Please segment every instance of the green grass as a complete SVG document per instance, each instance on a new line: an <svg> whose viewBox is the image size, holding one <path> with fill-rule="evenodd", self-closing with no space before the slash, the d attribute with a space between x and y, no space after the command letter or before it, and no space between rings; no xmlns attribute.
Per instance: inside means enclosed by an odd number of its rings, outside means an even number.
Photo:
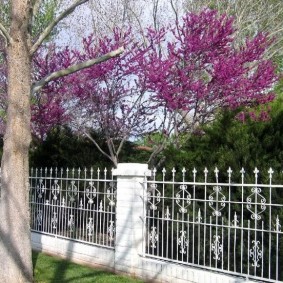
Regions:
<svg viewBox="0 0 283 283"><path fill-rule="evenodd" d="M34 276L35 282L40 283L53 283L57 282L64 283L84 283L88 282L103 283L142 283L143 281L136 279L124 276L118 275L105 271L97 269L93 269L88 267L79 265L71 262L67 260L63 260L59 258L46 255L42 253L33 252L33 256Z"/></svg>

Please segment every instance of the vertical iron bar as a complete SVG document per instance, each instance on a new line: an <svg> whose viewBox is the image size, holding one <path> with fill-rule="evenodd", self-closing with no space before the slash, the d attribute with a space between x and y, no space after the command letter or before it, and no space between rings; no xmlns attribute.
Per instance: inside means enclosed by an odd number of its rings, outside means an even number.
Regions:
<svg viewBox="0 0 283 283"><path fill-rule="evenodd" d="M60 192L61 190L60 199L60 205L62 213L61 220L61 228L63 231L64 227L63 224L63 220L64 216L63 218L64 213L63 200L65 201L65 197L63 196L67 193L64 191L63 180L63 170L61 167L60 172L60 176L58 177L60 180Z"/></svg>
<svg viewBox="0 0 283 283"><path fill-rule="evenodd" d="M166 215L165 208L165 202L164 204L165 198L165 175L166 171L165 168L163 168L162 173L163 173L162 176L162 207L163 214L162 219L162 235L161 239L162 243L160 244L162 244L161 249L161 256L164 257L164 236L163 238L164 232L164 220L166 216L164 215Z"/></svg>
<svg viewBox="0 0 283 283"><path fill-rule="evenodd" d="M203 260L203 265L206 266L206 235L207 219L207 177L208 171L206 167L204 171L205 179L205 190L204 201L205 199L204 208L204 238L203 236L204 241L204 245Z"/></svg>
<svg viewBox="0 0 283 283"><path fill-rule="evenodd" d="M199 221L198 226L198 266L200 263L200 237L201 239L200 234L200 227L201 223L200 214L200 209L199 211L199 216L198 223Z"/></svg>
<svg viewBox="0 0 283 283"><path fill-rule="evenodd" d="M190 223L189 214L187 214L187 232L188 238L187 253L187 264L189 261L189 250L190 240L190 236L189 231L190 233L189 229Z"/></svg>
<svg viewBox="0 0 283 283"><path fill-rule="evenodd" d="M240 172L241 174L241 179L242 183L241 190L242 196L241 201L242 205L241 210L241 246L242 248L243 246L243 241L244 223L244 215L243 217L244 211L244 177L245 171L243 167ZM241 256L240 263L240 273L243 274L243 249L241 248L240 251ZM249 249L248 252L249 254ZM249 261L249 258L248 259Z"/></svg>
<svg viewBox="0 0 283 283"><path fill-rule="evenodd" d="M224 268L224 243L225 243L224 239L224 235L223 226L224 226L223 217L221 218L222 220L222 229L221 227L222 233L222 247L221 251L222 255L222 271ZM228 260L230 255L231 254L228 254Z"/></svg>
<svg viewBox="0 0 283 283"><path fill-rule="evenodd" d="M95 243L97 243L99 242L98 235L98 226L99 208L100 190L100 181L101 183L100 174L100 169L98 169L97 172L97 189L96 204L93 211L94 219L93 218L95 225ZM93 168L91 168L91 181L93 177Z"/></svg>
<svg viewBox="0 0 283 283"><path fill-rule="evenodd" d="M84 238L85 230L84 232L85 226L85 210L86 198L86 194L87 180L86 182L87 176L87 170L85 167L84 174L85 178L84 183L84 190L80 205L80 209L79 213L80 223L78 228L79 230L79 235L78 235L81 240L85 239Z"/></svg>
<svg viewBox="0 0 283 283"><path fill-rule="evenodd" d="M193 184L194 182L193 189L193 222L192 220L193 224L193 228L192 226L193 229L192 234L193 232L192 245L192 263L196 262L194 261L194 257L195 251L194 252L195 244L195 219L196 221L195 216L195 197L196 181L196 175L197 171L194 167L193 172Z"/></svg>
<svg viewBox="0 0 283 283"><path fill-rule="evenodd" d="M176 245L176 260L180 259L179 258L179 248L178 244L179 236L179 213L177 213L177 219L176 224L177 222L176 226L177 224L177 230ZM182 240L181 238L180 236L180 240Z"/></svg>
<svg viewBox="0 0 283 283"><path fill-rule="evenodd" d="M109 232L111 232L107 230L109 229L111 223L109 221L109 216L110 218L109 211L109 206L107 206L106 222L106 226L105 237L105 245L107 246L111 246L110 236L109 238L108 233Z"/></svg>
<svg viewBox="0 0 283 283"><path fill-rule="evenodd" d="M278 281L279 269L279 232L280 230L278 224L279 226L279 221L278 219L278 223L276 223L276 230L275 228L276 234L276 281ZM278 216L277 214L277 220L278 218L279 220Z"/></svg>
<svg viewBox="0 0 283 283"><path fill-rule="evenodd" d="M184 213L182 213L182 233L186 232L184 230ZM182 263L184 260L184 254L182 250ZM183 246L183 248L184 248L184 247Z"/></svg>
<svg viewBox="0 0 283 283"><path fill-rule="evenodd" d="M231 227L230 229L231 223L231 177L232 171L230 167L229 168L227 172L228 172L228 179L229 183L228 192L228 246L227 259L228 263L227 261L228 267L227 265L227 270L230 271L230 241ZM223 242L224 244L224 240L223 238Z"/></svg>
<svg viewBox="0 0 283 283"><path fill-rule="evenodd" d="M185 201L186 198L185 193L185 175L186 171L184 167L182 170L182 184L183 188L182 197L183 198L182 201L182 205L184 209L182 212L182 235L185 235L184 226L184 222L185 206L186 206ZM182 263L184 260L184 245L182 248L182 257L181 255L182 259ZM183 238L183 242L185 239L186 238Z"/></svg>
<svg viewBox="0 0 283 283"><path fill-rule="evenodd" d="M166 232L167 230L166 235L166 258L170 257L169 256L168 251L169 241L169 218L167 219L167 223ZM170 221L171 224L173 222L171 221Z"/></svg>
<svg viewBox="0 0 283 283"><path fill-rule="evenodd" d="M106 208L106 204L107 188L107 170L105 167L104 174L105 172L104 176L105 180L104 181L104 196L103 194L104 203L103 218L103 222L101 234L102 238L102 243L104 246L104 242L105 226L105 218Z"/></svg>
<svg viewBox="0 0 283 283"><path fill-rule="evenodd" d="M157 235L159 235L160 231L160 213L161 212L157 211ZM158 241L157 242L157 247L156 252L157 250L157 256L160 256L160 251ZM161 238L162 240L160 241L163 241L162 236Z"/></svg>
<svg viewBox="0 0 283 283"><path fill-rule="evenodd" d="M261 277L263 278L264 262L264 221L262 221L262 232L261 230L262 234L262 239L261 237L262 243L262 256L261 271Z"/></svg>
<svg viewBox="0 0 283 283"><path fill-rule="evenodd" d="M45 181L45 184L46 192L48 192L49 205L50 211L50 216L51 214L50 220L51 220L53 216L54 208L53 203L51 201L51 195L50 188L49 190L46 186L46 175L44 176L45 178L44 177ZM52 234L54 234L54 230L50 222L50 228L51 228L49 232Z"/></svg>
<svg viewBox="0 0 283 283"><path fill-rule="evenodd" d="M237 230L237 226L236 228L237 223L235 221L234 236L234 272L236 272L236 244L237 238L236 239Z"/></svg>
<svg viewBox="0 0 283 283"><path fill-rule="evenodd" d="M150 211L148 209L147 211L147 215L149 215L149 217L146 219L148 220L147 223L147 230L146 228L147 234L147 254L150 254L150 235L149 237L150 233Z"/></svg>
<svg viewBox="0 0 283 283"><path fill-rule="evenodd" d="M173 258L174 252L173 242L174 236L174 228L175 212L175 189L174 191L175 185L175 175L176 171L174 167L172 170L172 220L171 237L171 258ZM178 235L176 235L176 238L178 238Z"/></svg>
<svg viewBox="0 0 283 283"><path fill-rule="evenodd" d="M268 262L268 277L270 280L271 276L271 246L272 232L271 234L272 228L272 205L272 177L273 171L271 167L268 172L269 174L269 239Z"/></svg>
<svg viewBox="0 0 283 283"><path fill-rule="evenodd" d="M210 242L209 240L210 248L209 263L209 267L213 266L212 265L211 252L212 254L212 216L210 216L210 227L209 225L210 229Z"/></svg>
<svg viewBox="0 0 283 283"><path fill-rule="evenodd" d="M217 168L217 166L214 171L215 172L216 184L217 188L216 193L216 229L215 229L216 231L215 236L217 240L218 234L218 225L219 209L219 194L218 189L219 191L218 178L218 172L219 172ZM218 256L215 256L215 268L217 268L217 260ZM215 243L216 245L216 242Z"/></svg>
<svg viewBox="0 0 283 283"><path fill-rule="evenodd" d="M258 198L258 185L257 187L258 173L259 173L256 167L254 171L255 175L255 184L256 188L255 186L256 191L255 196L255 214L254 231L254 235L255 243L257 243L257 225L258 217L257 212L258 200L257 196ZM254 274L256 277L257 270L257 266L258 265L254 264Z"/></svg>
<svg viewBox="0 0 283 283"><path fill-rule="evenodd" d="M247 261L248 266L247 269L248 267L247 273L249 276L250 272L250 220L248 220L248 246Z"/></svg>

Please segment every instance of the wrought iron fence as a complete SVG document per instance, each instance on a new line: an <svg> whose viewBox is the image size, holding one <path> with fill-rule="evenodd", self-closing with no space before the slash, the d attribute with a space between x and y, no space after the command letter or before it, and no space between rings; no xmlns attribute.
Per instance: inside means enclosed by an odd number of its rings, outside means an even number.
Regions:
<svg viewBox="0 0 283 283"><path fill-rule="evenodd" d="M145 256L163 259L217 271L270 282L283 282L283 240L281 228L283 217L283 185L273 185L274 173L271 168L268 172L268 183L260 184L259 172L256 168L253 173L253 183L245 183L246 174L243 168L238 176L241 181L234 183L231 169L227 170L225 183L223 175L219 176L219 171L216 167L211 176L206 168L200 175L195 169L188 174L184 168L179 176L174 168L172 172L172 178L167 180L166 169L162 171L158 179L156 170L153 170L153 179L145 181L147 186L146 241ZM191 181L186 181L186 175L191 174Z"/></svg>
<svg viewBox="0 0 283 283"><path fill-rule="evenodd" d="M107 247L114 248L115 220L115 206L116 182L113 178L112 172L107 172L106 168L102 173L99 169L96 172L92 169L77 170L73 169L49 169L31 169L30 180L30 200L31 222L31 230L41 233L55 235L59 237L69 238L74 240Z"/></svg>

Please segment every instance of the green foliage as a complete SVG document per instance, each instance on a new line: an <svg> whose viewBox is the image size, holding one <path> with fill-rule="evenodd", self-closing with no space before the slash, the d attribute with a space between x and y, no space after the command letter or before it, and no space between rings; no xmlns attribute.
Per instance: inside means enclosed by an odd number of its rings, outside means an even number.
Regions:
<svg viewBox="0 0 283 283"><path fill-rule="evenodd" d="M87 139L74 135L70 129L66 127L57 127L52 130L44 141L33 142L30 153L30 167L68 167L72 168L97 166L102 168L110 166L108 160L99 151L95 149L94 145ZM103 148L103 144L99 137L96 138Z"/></svg>
<svg viewBox="0 0 283 283"><path fill-rule="evenodd" d="M56 15L56 11L58 11L58 8L61 1L55 0L47 0L43 1L42 2L42 3L38 10L33 19L32 32L32 34L33 38L37 38L43 31L54 19ZM58 33L59 30L58 27L55 27L52 32L47 39L47 41Z"/></svg>
<svg viewBox="0 0 283 283"><path fill-rule="evenodd" d="M32 35L33 39L37 39L37 38L50 23L54 20L56 16L56 12L61 4L62 0L45 0L39 1L40 5L34 7L34 14L32 20ZM10 11L11 7L11 1L7 0L2 0L0 3L0 21L7 29L10 25L11 19L11 15ZM59 32L58 26L53 29L51 33L45 41L48 41Z"/></svg>
<svg viewBox="0 0 283 283"><path fill-rule="evenodd" d="M6 27L10 24L11 19L11 15L10 11L11 7L11 4L9 0L4 0L0 1L0 20L2 24Z"/></svg>
<svg viewBox="0 0 283 283"><path fill-rule="evenodd" d="M271 166L275 171L280 172L282 168L283 150L283 114L282 99L279 98L272 106L272 110L270 120L263 122L247 119L244 123L235 119L235 112L231 112L225 111L221 113L214 123L203 128L203 132L198 135L191 135L188 140L187 144L180 150L176 149L172 146L165 151L166 161L166 167L175 167L184 167L193 169L195 167L201 171L206 167L211 170L216 167L222 172L226 172L230 166L237 175L242 167L248 172L252 173L256 166L260 171L266 173Z"/></svg>
<svg viewBox="0 0 283 283"><path fill-rule="evenodd" d="M92 142L88 139L83 137L79 137L73 133L69 127L58 127L51 130L44 141L38 141L34 140L30 152L30 167L67 167L71 168L86 167L88 168L92 166L102 168L109 168L113 167L112 162L98 150ZM120 156L120 162L144 162L143 153L136 149L135 144L128 141L125 144ZM92 136L98 143L101 148L105 151L107 151L107 147L103 138L100 134L93 132Z"/></svg>

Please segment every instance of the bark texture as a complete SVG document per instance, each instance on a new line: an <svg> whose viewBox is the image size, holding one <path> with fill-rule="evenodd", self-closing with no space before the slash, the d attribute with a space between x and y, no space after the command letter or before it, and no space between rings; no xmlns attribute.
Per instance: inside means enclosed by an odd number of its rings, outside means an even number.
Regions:
<svg viewBox="0 0 283 283"><path fill-rule="evenodd" d="M33 278L32 267L30 233L29 215L28 152L31 139L30 128L30 99L31 77L31 64L29 52L30 47L29 42L28 25L29 21L29 0L14 0L12 3L12 19L10 29L10 40L7 47L8 63L8 104L6 132L4 138L4 147L1 167L2 171L0 209L0 217L1 221L0 230L0 261L1 267L0 282L5 283L32 282Z"/></svg>

